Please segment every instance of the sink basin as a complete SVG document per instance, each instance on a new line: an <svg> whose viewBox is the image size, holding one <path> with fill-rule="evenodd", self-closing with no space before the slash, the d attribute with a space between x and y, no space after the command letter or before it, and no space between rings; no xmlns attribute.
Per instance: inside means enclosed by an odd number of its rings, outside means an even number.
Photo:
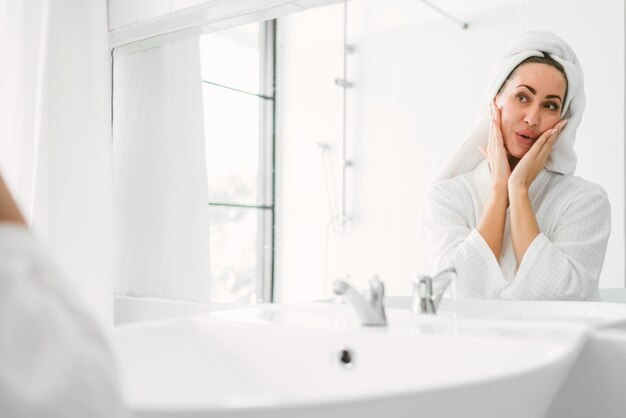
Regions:
<svg viewBox="0 0 626 418"><path fill-rule="evenodd" d="M546 320L568 322L578 322L583 321L589 324L604 325L626 319L626 304L598 302L550 301L518 301L496 300L460 299L453 300L449 298L443 298L438 311L438 316L464 318L527 320L529 321ZM385 298L385 307L393 309L402 309L409 310L411 306L411 297L392 296Z"/></svg>
<svg viewBox="0 0 626 418"><path fill-rule="evenodd" d="M263 305L171 320L118 327L115 331L122 370L126 383L128 402L136 417L343 417L348 416L371 417L391 416L398 417L432 416L443 417L544 417L585 342L590 329L588 323L566 323L464 319L452 317L416 317L405 309L388 309L389 327L360 327L348 310L331 304L318 303L296 306Z"/></svg>

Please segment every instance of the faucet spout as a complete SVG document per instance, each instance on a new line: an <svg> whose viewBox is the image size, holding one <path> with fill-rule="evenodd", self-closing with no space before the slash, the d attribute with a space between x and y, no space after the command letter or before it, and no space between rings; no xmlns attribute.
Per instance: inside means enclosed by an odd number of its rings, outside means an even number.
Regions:
<svg viewBox="0 0 626 418"><path fill-rule="evenodd" d="M355 310L359 318L362 325L369 326L385 326L387 322L383 303L384 293L384 285L377 276L369 281L364 293L365 294L361 294L348 283L342 280L336 280L333 285L333 290L335 294L345 296Z"/></svg>

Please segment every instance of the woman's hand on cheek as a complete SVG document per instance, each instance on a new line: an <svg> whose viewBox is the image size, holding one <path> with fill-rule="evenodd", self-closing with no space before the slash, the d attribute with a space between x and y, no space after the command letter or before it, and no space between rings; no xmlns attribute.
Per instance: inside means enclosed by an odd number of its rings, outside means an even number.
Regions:
<svg viewBox="0 0 626 418"><path fill-rule="evenodd" d="M518 191L523 190L527 191L530 186L544 167L551 152L552 147L558 136L566 124L567 120L560 120L553 128L549 129L542 134L519 162L513 171L508 182L509 191Z"/></svg>
<svg viewBox="0 0 626 418"><path fill-rule="evenodd" d="M491 123L487 148L478 148L487 160L492 176L494 187L499 187L506 188L511 174L510 164L509 164L501 130L501 119L500 110L493 101L491 104Z"/></svg>

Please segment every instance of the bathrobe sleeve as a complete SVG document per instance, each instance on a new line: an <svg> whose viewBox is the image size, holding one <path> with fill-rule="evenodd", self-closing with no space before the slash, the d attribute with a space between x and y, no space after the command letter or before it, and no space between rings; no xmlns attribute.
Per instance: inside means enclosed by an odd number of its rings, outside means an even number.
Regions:
<svg viewBox="0 0 626 418"><path fill-rule="evenodd" d="M478 298L498 298L501 291L510 283L505 280L495 257L487 243L477 229L470 226L469 220L472 215L473 209L472 200L468 190L453 181L446 180L434 184L427 196L424 215L424 225L430 261L435 273L449 267L453 267L457 270L456 289L457 295L461 297Z"/></svg>
<svg viewBox="0 0 626 418"><path fill-rule="evenodd" d="M514 280L501 294L502 298L513 299L554 300L584 300L593 298L598 290L598 281L602 268L610 232L611 222L610 204L605 191L595 184L589 184L583 189L571 194L569 199L565 199L564 207L558 211L555 219L556 225L549 238L543 233L539 234L531 244L524 255Z"/></svg>
<svg viewBox="0 0 626 418"><path fill-rule="evenodd" d="M96 322L80 305L70 289L39 247L34 238L26 228L0 223L0 416L16 418L52 417L56 418L113 417L125 416L122 399L117 381L116 365L107 339Z"/></svg>

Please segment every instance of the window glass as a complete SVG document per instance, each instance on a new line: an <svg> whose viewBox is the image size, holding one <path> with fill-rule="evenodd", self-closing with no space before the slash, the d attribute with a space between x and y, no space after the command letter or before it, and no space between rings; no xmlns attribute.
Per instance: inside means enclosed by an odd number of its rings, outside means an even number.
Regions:
<svg viewBox="0 0 626 418"><path fill-rule="evenodd" d="M212 206L210 210L210 252L211 274L211 303L232 303L251 304L256 302L258 281L262 274L258 250L260 244L259 223L262 219L264 209L248 208L222 207Z"/></svg>
<svg viewBox="0 0 626 418"><path fill-rule="evenodd" d="M208 34L201 37L202 84L209 206L210 210L210 269L211 303L251 304L269 299L266 281L271 280L273 210L272 205L272 167L271 155L273 136L273 99L259 96L261 86L268 85L260 80L261 75L273 76L267 64L273 62L272 49L265 51L260 47L270 41L261 42L260 36L272 35L273 29L261 30L266 24L255 23L221 32Z"/></svg>
<svg viewBox="0 0 626 418"><path fill-rule="evenodd" d="M254 23L224 31L208 34L200 37L200 46L202 65L202 74L203 80L256 94L260 94L260 61L261 57L260 50L260 23Z"/></svg>
<svg viewBox="0 0 626 418"><path fill-rule="evenodd" d="M260 108L265 100L257 97L223 88L205 84L203 88L204 102L206 150L209 197L210 202L245 204L261 204L262 194L259 189L260 173L259 137L260 133L259 118Z"/></svg>

